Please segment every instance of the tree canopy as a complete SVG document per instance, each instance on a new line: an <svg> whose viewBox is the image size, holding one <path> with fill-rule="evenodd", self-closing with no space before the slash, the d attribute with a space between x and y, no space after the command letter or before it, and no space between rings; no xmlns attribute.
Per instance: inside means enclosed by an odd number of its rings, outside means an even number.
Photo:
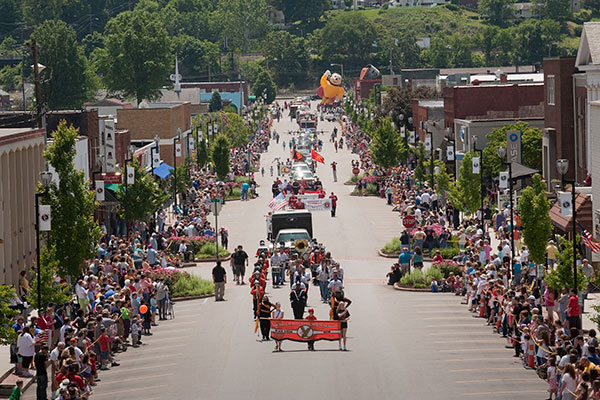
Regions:
<svg viewBox="0 0 600 400"><path fill-rule="evenodd" d="M260 97L264 93L268 94L267 95L266 103L269 104L275 100L276 94L276 86L271 77L268 71L262 71L258 76L254 84L253 88L253 92L256 97Z"/></svg>

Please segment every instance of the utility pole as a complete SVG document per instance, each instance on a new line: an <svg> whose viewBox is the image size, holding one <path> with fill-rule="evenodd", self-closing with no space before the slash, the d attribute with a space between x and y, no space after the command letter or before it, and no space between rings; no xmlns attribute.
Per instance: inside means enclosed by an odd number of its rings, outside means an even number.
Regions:
<svg viewBox="0 0 600 400"><path fill-rule="evenodd" d="M34 80L35 84L36 102L36 119L38 128L42 128L42 101L40 79L39 72L38 58L39 46L34 38L26 44L29 48L33 59Z"/></svg>

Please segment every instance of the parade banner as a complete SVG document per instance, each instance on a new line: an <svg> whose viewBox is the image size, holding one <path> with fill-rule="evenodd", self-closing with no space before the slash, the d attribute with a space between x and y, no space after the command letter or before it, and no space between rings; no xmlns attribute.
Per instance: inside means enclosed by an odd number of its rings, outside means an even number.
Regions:
<svg viewBox="0 0 600 400"><path fill-rule="evenodd" d="M323 199L316 198L318 199L311 199L301 200L304 204L304 208L307 210L314 211L327 211L331 210L331 200L327 198L328 199L322 198Z"/></svg>
<svg viewBox="0 0 600 400"><path fill-rule="evenodd" d="M304 194L300 195L295 195L295 197L303 201L308 200L317 199L319 198L317 193L306 193ZM292 195L293 194L289 193L285 195L285 197L289 202L289 199Z"/></svg>
<svg viewBox="0 0 600 400"><path fill-rule="evenodd" d="M317 341L322 340L335 341L340 339L341 335L340 321L321 321L299 320L275 319L271 319L271 338L275 340L290 340L300 342Z"/></svg>

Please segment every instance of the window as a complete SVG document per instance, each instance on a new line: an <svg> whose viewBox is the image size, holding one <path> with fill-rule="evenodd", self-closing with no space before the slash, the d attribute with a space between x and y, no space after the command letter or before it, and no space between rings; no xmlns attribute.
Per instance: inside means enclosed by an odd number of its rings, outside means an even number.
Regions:
<svg viewBox="0 0 600 400"><path fill-rule="evenodd" d="M548 75L546 80L547 102L548 105L555 105L555 76L553 75Z"/></svg>

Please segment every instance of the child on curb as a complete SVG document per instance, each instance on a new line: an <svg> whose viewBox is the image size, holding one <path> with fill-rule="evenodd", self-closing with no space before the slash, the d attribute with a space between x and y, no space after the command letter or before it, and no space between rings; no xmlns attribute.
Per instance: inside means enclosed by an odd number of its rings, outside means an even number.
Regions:
<svg viewBox="0 0 600 400"><path fill-rule="evenodd" d="M9 400L20 400L21 398L21 394L23 386L23 380L20 380L20 379L16 381L16 386L13 390L9 398Z"/></svg>
<svg viewBox="0 0 600 400"><path fill-rule="evenodd" d="M110 339L107 333L106 327L102 326L101 329L101 334L98 340L100 351L101 366L100 370L108 370L107 364L109 360L110 356Z"/></svg>
<svg viewBox="0 0 600 400"><path fill-rule="evenodd" d="M135 348L139 347L139 334L140 330L139 321L139 317L136 315L133 319L131 326L132 346Z"/></svg>
<svg viewBox="0 0 600 400"><path fill-rule="evenodd" d="M308 315L305 319L307 320L314 321L318 320L314 314L314 310L313 308L309 308L308 311ZM308 341L308 350L311 351L315 351L314 346L314 341Z"/></svg>
<svg viewBox="0 0 600 400"><path fill-rule="evenodd" d="M150 301L151 321L151 326L158 326L155 321L156 321L157 303L156 296L155 292L150 295Z"/></svg>
<svg viewBox="0 0 600 400"><path fill-rule="evenodd" d="M547 377L549 388L548 387L549 395L549 400L552 400L554 395L555 400L557 398L558 382L557 376L556 359L555 357L550 357L549 361L550 365L547 370Z"/></svg>

